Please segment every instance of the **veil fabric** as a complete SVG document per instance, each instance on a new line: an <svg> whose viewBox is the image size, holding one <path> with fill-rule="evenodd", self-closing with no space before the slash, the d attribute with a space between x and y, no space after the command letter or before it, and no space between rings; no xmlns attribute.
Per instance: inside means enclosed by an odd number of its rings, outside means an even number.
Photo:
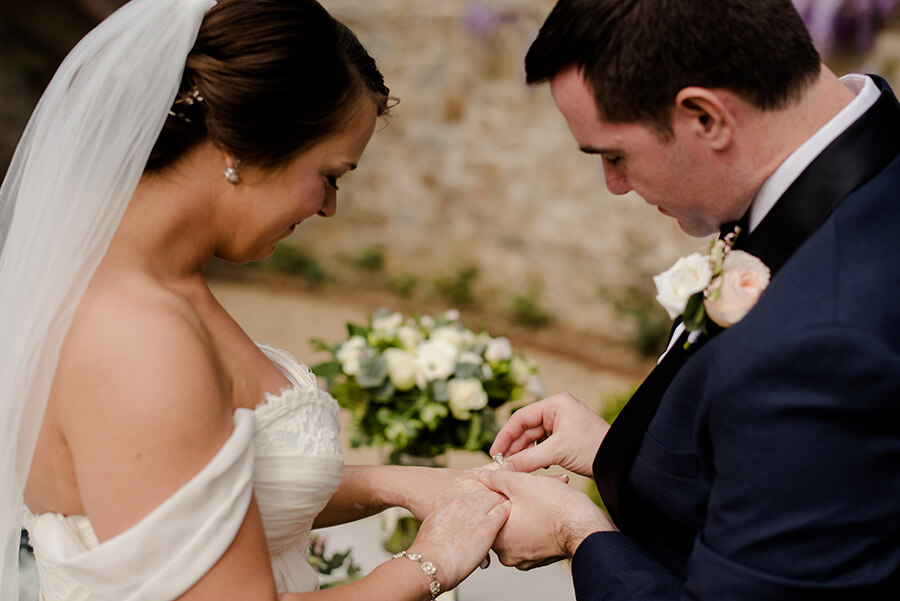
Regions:
<svg viewBox="0 0 900 601"><path fill-rule="evenodd" d="M0 190L0 568L0 599L17 599L18 546L25 486L60 350L79 300L106 251L134 191L179 88L187 54L193 45L205 12L215 4L215 0L132 0L101 23L69 53L41 98L23 134Z"/></svg>

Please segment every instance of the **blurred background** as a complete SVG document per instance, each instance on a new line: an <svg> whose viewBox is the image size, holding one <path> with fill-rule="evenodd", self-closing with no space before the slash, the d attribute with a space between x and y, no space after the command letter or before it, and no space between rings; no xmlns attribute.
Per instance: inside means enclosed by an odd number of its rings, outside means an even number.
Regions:
<svg viewBox="0 0 900 601"><path fill-rule="evenodd" d="M655 301L651 276L667 268L678 256L705 248L705 241L691 238L633 193L617 198L606 192L598 159L579 153L545 86L525 87L522 57L555 0L321 0L325 7L354 30L377 61L399 103L379 127L358 170L342 179L337 219L305 222L267 261L245 267L213 263L208 270L214 293L254 338L282 347L310 364L326 359L312 350L312 337L334 343L346 338L345 321L362 322L379 307L420 315L456 307L467 325L509 336L515 347L536 361L548 392L567 390L610 419L649 369L663 345L670 321ZM59 62L80 37L123 2L119 0L0 0L0 174L4 173L30 113ZM875 72L900 87L900 25L896 0L795 0L828 64L837 72ZM347 462L379 462L384 456L378 449L347 449ZM478 465L484 458L450 452L450 465ZM478 589L500 599L487 582Z"/></svg>
<svg viewBox="0 0 900 601"><path fill-rule="evenodd" d="M344 336L344 321L362 319L381 306L409 313L425 313L456 307L471 327L487 326L494 334L506 334L538 359L548 390L569 390L598 408L626 397L658 353L668 328L666 314L656 305L650 276L668 267L677 256L703 248L705 241L685 237L678 227L632 193L619 198L606 193L598 160L579 153L545 86L525 87L522 63L525 51L554 1L546 0L322 0L327 9L354 29L378 62L399 104L379 127L358 171L343 178L337 219L307 221L269 260L250 266L210 265L209 275L220 298L254 336L284 346L311 364L317 360L308 342L314 336L333 342ZM63 56L86 31L123 2L119 0L44 0L26 3L1 0L0 13L0 173L4 172L33 105ZM795 0L828 63L837 71L879 72L896 86L900 81L900 29L895 0Z"/></svg>
<svg viewBox="0 0 900 601"><path fill-rule="evenodd" d="M211 275L291 288L322 297L349 299L370 311L383 305L421 312L453 305L471 322L481 322L560 353L577 355L601 367L640 372L642 357L655 354L668 327L664 312L654 303L650 276L668 267L677 256L703 247L633 194L615 198L606 192L598 160L579 153L545 86L530 89L523 84L522 56L554 0L322 0L327 9L354 29L378 62L399 103L375 136L358 171L342 180L338 219L308 221L266 263L237 269L213 265ZM89 28L120 4L120 0L43 0L31 3L2 1L0 16L0 173L4 171L32 107L62 57ZM894 15L896 0L795 0L830 63L837 71L876 71L895 83L900 75L900 28Z"/></svg>

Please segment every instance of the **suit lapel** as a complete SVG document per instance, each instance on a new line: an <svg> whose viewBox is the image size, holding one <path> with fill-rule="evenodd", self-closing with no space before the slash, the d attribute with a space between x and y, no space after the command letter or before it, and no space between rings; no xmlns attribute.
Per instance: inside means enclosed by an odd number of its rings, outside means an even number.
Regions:
<svg viewBox="0 0 900 601"><path fill-rule="evenodd" d="M739 236L735 246L760 258L775 274L807 238L820 227L842 199L884 169L900 152L900 107L885 81L873 76L882 93L874 105L825 149L792 184L753 232L747 237ZM683 346L686 334L681 337L635 392L614 422L596 455L593 466L594 478L599 492L612 518L620 528L627 528L627 511L623 514L623 495L627 487L627 478L648 426L658 408L663 395L681 367L698 348L722 329L716 327L685 350Z"/></svg>
<svg viewBox="0 0 900 601"><path fill-rule="evenodd" d="M821 226L841 200L883 170L900 152L900 106L884 80L873 76L882 93L874 105L823 151L791 185L754 231L745 239L738 238L735 246L759 257L775 274L804 241Z"/></svg>

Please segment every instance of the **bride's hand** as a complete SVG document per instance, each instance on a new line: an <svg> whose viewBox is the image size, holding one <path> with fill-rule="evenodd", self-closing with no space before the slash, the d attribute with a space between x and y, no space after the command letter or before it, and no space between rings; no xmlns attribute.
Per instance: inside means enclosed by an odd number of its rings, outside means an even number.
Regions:
<svg viewBox="0 0 900 601"><path fill-rule="evenodd" d="M486 557L498 533L508 518L510 511L510 502L504 497L480 485L480 490L466 494L443 499L435 504L434 510L423 522L413 543L408 552L421 554L424 560L431 561L437 568L436 576L443 590L453 589L474 570Z"/></svg>
<svg viewBox="0 0 900 601"><path fill-rule="evenodd" d="M448 498L484 490L484 485L480 482L478 474L485 469L494 469L487 466L477 469L421 468L401 468L408 477L397 504L407 508L418 520L423 520L436 511L442 502ZM495 468L500 467L496 464L492 464Z"/></svg>

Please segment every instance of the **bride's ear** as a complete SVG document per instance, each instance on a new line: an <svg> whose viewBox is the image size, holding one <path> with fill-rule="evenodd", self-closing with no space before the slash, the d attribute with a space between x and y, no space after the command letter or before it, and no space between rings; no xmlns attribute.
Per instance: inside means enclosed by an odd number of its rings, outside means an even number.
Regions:
<svg viewBox="0 0 900 601"><path fill-rule="evenodd" d="M731 143L734 136L736 120L734 115L728 106L718 94L707 88L692 86L681 90L676 97L672 120L673 130L684 133L715 151L725 150Z"/></svg>

